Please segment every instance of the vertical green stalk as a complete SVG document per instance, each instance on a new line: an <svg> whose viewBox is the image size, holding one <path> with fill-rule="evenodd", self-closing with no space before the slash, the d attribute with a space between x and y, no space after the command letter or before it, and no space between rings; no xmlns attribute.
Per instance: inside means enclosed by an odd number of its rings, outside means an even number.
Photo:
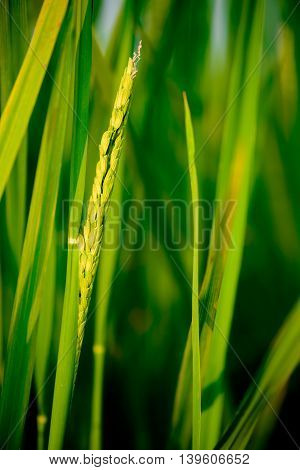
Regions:
<svg viewBox="0 0 300 470"><path fill-rule="evenodd" d="M77 245L77 241L81 219L82 203L84 195L87 146L87 135L89 108L89 98L91 63L91 34L92 4L91 0L83 0L74 3L74 10L73 23L75 30L75 49L76 53L75 70L74 113L72 141L70 187L69 200L77 202L76 206L71 203L69 219L68 238L68 250L67 271L62 321L53 400L48 449L62 449L64 436L73 390L75 371L75 367L78 313L78 281L79 259Z"/></svg>
<svg viewBox="0 0 300 470"><path fill-rule="evenodd" d="M90 450L102 449L103 397L104 367L106 348L107 317L110 298L111 298L111 286L117 260L118 251L119 233L115 233L119 230L119 226L114 223L110 223L110 219L108 215L104 236L104 248L100 256L101 270L98 275L97 281L96 302L95 328L93 348L94 366L91 417ZM118 173L119 178L115 185L112 195L112 199L115 207L120 208L122 191L122 187L120 180L122 181L124 170L124 164L125 160L122 157L119 164ZM115 246L105 250L105 244L106 234L113 232L113 244Z"/></svg>
<svg viewBox="0 0 300 470"><path fill-rule="evenodd" d="M46 271L42 294L37 336L37 352L35 366L35 379L37 395L38 414L37 418L38 448L40 450L45 449L45 433L48 420L47 391L47 380L49 369L49 360L53 327L53 323L55 306L56 270L56 238L54 233L51 246L51 250L49 256L49 260Z"/></svg>
<svg viewBox="0 0 300 470"><path fill-rule="evenodd" d="M102 441L103 411L104 362L105 364L106 342L107 318L110 296L111 298L111 286L117 260L118 234L116 224L110 224L109 216L105 226L104 235L104 248L105 246L105 237L108 232L113 230L113 241L115 249L104 250L101 254L101 264L102 268L98 275L97 281L95 323L95 328L93 350L94 363L92 401L91 418L90 445L90 449L101 449L103 445ZM128 6L125 2L124 7L126 14L122 15L122 22L118 21L115 26L112 35L118 46L117 48L118 54L116 59L116 51L114 47L109 48L105 58L103 58L102 70L96 69L95 74L98 78L98 82L101 90L105 88L105 84L111 72L108 65L113 62L113 57L117 61L114 68L115 76L118 77L123 71L132 48L133 34L133 21L131 12L127 11ZM118 170L118 182L117 180L111 197L114 202L119 208L121 203L122 187L121 182L123 178L125 162L121 157ZM95 40L94 45L94 52L100 54L99 47ZM113 89L117 88L118 84L114 79ZM122 44L119 48L120 37L122 37Z"/></svg>
<svg viewBox="0 0 300 470"><path fill-rule="evenodd" d="M185 116L186 137L188 153L188 157L190 180L192 198L193 214L193 269L192 292L192 364L193 402L192 442L192 446L193 450L200 449L201 421L201 381L200 358L199 329L199 299L198 297L199 287L199 200L198 180L195 159L195 149L194 136L191 115L185 92L183 96L184 100Z"/></svg>

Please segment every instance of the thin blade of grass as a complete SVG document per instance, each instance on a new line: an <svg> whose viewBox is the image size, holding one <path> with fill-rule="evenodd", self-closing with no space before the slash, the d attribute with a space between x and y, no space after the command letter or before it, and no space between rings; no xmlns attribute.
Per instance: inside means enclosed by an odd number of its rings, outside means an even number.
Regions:
<svg viewBox="0 0 300 470"><path fill-rule="evenodd" d="M185 118L186 136L191 189L193 212L193 269L192 292L192 361L193 406L192 443L193 450L200 449L201 421L201 376L200 369L199 318L199 301L198 297L199 287L199 251L198 247L199 239L199 198L198 181L195 160L195 148L194 135L190 111L187 99L185 92L183 95L184 101Z"/></svg>
<svg viewBox="0 0 300 470"><path fill-rule="evenodd" d="M227 449L245 449L252 435L256 425L263 411L276 396L277 393L283 390L295 368L299 365L300 359L300 345L299 341L300 329L300 301L298 301L280 329L259 371L254 383L250 387L233 421L218 444L216 448Z"/></svg>
<svg viewBox="0 0 300 470"><path fill-rule="evenodd" d="M81 221L82 203L84 195L86 166L88 117L91 62L91 28L92 12L91 1L84 0L77 3L74 12L74 24L78 43L75 66L74 112L70 185L70 198L71 204L69 218L67 271L60 339L52 410L48 449L62 449L64 435L73 392L75 373L75 364L78 316L78 275L79 269L78 258L78 250L75 243L77 239Z"/></svg>
<svg viewBox="0 0 300 470"><path fill-rule="evenodd" d="M69 91L70 43L70 35L67 35L65 45L55 78L59 88L54 87L52 93L44 131L38 163L22 255L9 338L8 355L5 370L3 387L0 406L0 437L1 447L14 448L20 447L33 370L36 333L35 327L40 307L40 295L51 244L53 228L65 134L67 111L67 105L65 99Z"/></svg>
<svg viewBox="0 0 300 470"><path fill-rule="evenodd" d="M36 350L37 350L35 365L35 379L37 394L38 413L37 417L38 449L41 450L45 449L45 434L49 410L47 400L47 383L49 368L49 362L54 315L55 303L56 271L56 237L54 235L52 240L48 263L45 275L41 299L41 304L38 325Z"/></svg>

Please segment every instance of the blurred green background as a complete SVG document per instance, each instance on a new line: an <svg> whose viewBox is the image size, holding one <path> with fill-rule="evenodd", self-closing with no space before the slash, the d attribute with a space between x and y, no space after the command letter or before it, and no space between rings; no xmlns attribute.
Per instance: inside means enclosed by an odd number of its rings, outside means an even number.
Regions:
<svg viewBox="0 0 300 470"><path fill-rule="evenodd" d="M179 370L191 320L192 251L190 247L179 250L171 249L174 231L179 233L184 245L192 233L184 220L173 227L170 220L161 221L155 209L144 218L139 212L146 200L153 209L159 200L169 204L172 200L190 201L190 184L188 175L182 92L187 92L195 132L200 199L214 202L224 118L227 111L228 86L243 3L237 0L98 0L93 3L94 30L89 115L89 138L87 162L86 197L90 190L98 157L97 145L107 125L116 88L128 57L142 38L143 45L122 158L119 189L123 210L121 227L116 228L124 241L130 229L137 232L136 247L121 247L114 253L112 283L108 297L106 353L104 375L103 418L103 447L113 449L168 448L174 399ZM251 381L242 364L254 375L279 328L299 296L300 274L300 192L300 108L299 101L300 57L300 8L295 0L266 0L266 7L261 78L254 166L244 252L235 305L230 342L240 359L229 349L225 374L226 392L226 417L229 422ZM93 374L93 339L100 281L95 286L68 426L65 439L65 448L86 449L89 444ZM57 253L55 296L55 312L48 368L51 372L56 365L66 268L65 231L67 216L63 211L63 201L68 199L69 173L68 155L64 155L55 223L55 249ZM28 183L26 212L29 208L39 148L52 84L50 77L46 75L30 121L28 133ZM300 439L295 410L299 409L299 366L274 406L280 418L296 441ZM265 421L271 425L261 433L259 425L250 444L255 448L295 448L295 444L279 420L266 412ZM8 246L6 227L2 224L1 237L2 303L4 312L10 312L17 273ZM37 405L36 401L27 415L23 447L36 447L36 423ZM53 373L46 387L46 407L50 413L55 377ZM29 3L31 27L35 24L41 1ZM201 250L200 255L200 271L202 280L208 250ZM141 202L134 217L128 212L133 199ZM49 66L50 73L54 70L59 51L57 46ZM8 329L10 314L3 314L4 331ZM203 222L204 228L210 229L212 220L208 217ZM249 32L254 7L250 1ZM158 250L151 250L153 240L157 241ZM2 221L5 216L5 206L2 200ZM31 398L36 396L33 384Z"/></svg>

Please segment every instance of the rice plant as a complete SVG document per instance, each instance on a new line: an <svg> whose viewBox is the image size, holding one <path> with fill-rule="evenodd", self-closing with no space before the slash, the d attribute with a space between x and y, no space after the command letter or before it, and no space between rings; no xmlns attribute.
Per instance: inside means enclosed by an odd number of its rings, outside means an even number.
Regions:
<svg viewBox="0 0 300 470"><path fill-rule="evenodd" d="M298 405L300 347L299 284L300 279L299 162L300 109L298 96L300 53L297 47L300 8L294 1L162 1L23 0L0 0L0 340L0 445L2 449L246 449L299 448L300 437L294 411Z"/></svg>
<svg viewBox="0 0 300 470"><path fill-rule="evenodd" d="M123 139L124 129L128 115L132 91L133 81L137 73L137 63L140 57L141 43L136 54L134 54L133 59L130 58L121 81L119 89L116 98L110 122L109 129L103 134L99 148L100 158L96 168L96 175L94 181L91 195L89 200L87 212L87 218L83 227L83 230L78 239L78 244L80 252L79 269L79 302L78 325L78 333L76 363L78 363L83 339L84 330L91 293L97 268L104 229L105 216L107 212L109 202L117 172Z"/></svg>

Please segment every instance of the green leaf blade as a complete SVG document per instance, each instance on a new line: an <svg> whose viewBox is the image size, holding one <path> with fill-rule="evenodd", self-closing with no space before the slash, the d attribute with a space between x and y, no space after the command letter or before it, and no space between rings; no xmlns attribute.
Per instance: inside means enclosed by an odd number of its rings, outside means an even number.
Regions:
<svg viewBox="0 0 300 470"><path fill-rule="evenodd" d="M198 246L199 240L199 197L198 182L195 158L195 148L194 135L190 111L186 95L184 92L185 125L186 127L186 136L188 155L188 159L193 211L193 269L192 292L192 340L193 396L193 423L192 448L195 450L200 449L201 423L201 380L200 357L200 351L199 336L200 332L199 323L199 301L198 297L199 287L199 250Z"/></svg>

